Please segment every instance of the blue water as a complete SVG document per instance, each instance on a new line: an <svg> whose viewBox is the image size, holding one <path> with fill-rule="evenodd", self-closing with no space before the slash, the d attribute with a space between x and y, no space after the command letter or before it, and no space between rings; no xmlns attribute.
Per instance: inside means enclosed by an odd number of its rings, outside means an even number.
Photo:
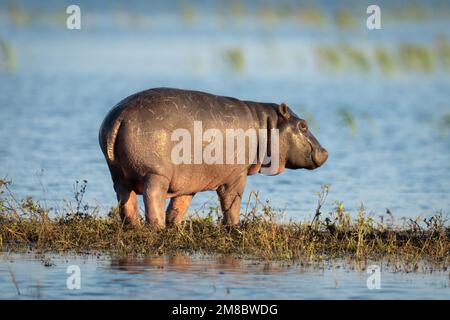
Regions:
<svg viewBox="0 0 450 320"><path fill-rule="evenodd" d="M325 262L314 266L236 259L229 257L204 257L174 256L149 257L145 259L71 256L42 256L30 254L4 256L0 261L0 299L450 299L450 280L448 272L435 270L423 266L413 273L407 273L396 270L395 265L384 262L375 262L380 268L379 289L369 289L367 281L371 275L366 272L368 265L345 262ZM79 266L80 276L80 289L68 289L67 280L71 275L67 273L68 266Z"/></svg>
<svg viewBox="0 0 450 320"><path fill-rule="evenodd" d="M327 214L340 200L353 215L362 204L366 211L378 219L389 208L398 222L403 217L426 217L437 212L448 214L450 210L450 104L450 73L436 57L436 39L450 37L450 8L446 2L417 2L428 13L424 18L398 17L404 2L381 2L383 25L382 30L368 31L365 26L365 2L342 2L322 1L316 6L325 18L320 24L302 22L300 13L312 5L303 3L291 8L289 17L272 16L277 3L243 3L243 9L220 3L186 2L186 6L163 2L100 2L78 1L82 11L82 30L67 30L64 25L66 3L13 2L29 18L16 21L4 2L0 2L0 39L11 46L15 57L15 67L8 71L4 51L0 51L0 176L13 180L12 190L18 198L30 195L48 207L61 208L63 199L72 200L75 181L88 180L84 201L92 207L99 206L102 214L115 204L115 196L107 167L97 142L98 128L108 110L124 97L144 89L163 86L194 89L251 100L270 102L285 102L298 114L308 120L312 131L329 153L329 159L323 167L313 171L288 171L276 177L254 176L249 178L244 200L251 190L258 191L261 201L268 199L273 207L285 213L287 219L304 220L314 213L318 192L323 184L330 184L330 192L322 211ZM265 270L261 265L237 261L235 266L195 257L182 267L165 261L163 270L141 261L131 261L125 269L109 258L96 260L73 257L66 261L56 259L56 266L47 268L32 256L18 255L10 264L23 294L18 296L5 263L0 263L0 298L87 298L381 298L448 298L448 273L386 273L382 291L369 291L365 285L366 274L346 268L302 269L297 267ZM317 59L317 48L325 46L341 50L347 47L358 49L368 57L371 67L366 72L345 61L336 69L327 67ZM398 51L401 46L410 43L430 48L433 59L431 72L411 71L399 61ZM87 277L80 292L68 291L64 286L66 265L73 262L82 264ZM387 76L375 65L374 50L383 47L394 55L394 72ZM214 192L196 194L190 213L218 203ZM333 16L337 9L348 9L355 18L353 28L341 28L334 23ZM240 70L225 58L230 49L240 51L244 62ZM342 120L344 112L353 118L353 124Z"/></svg>

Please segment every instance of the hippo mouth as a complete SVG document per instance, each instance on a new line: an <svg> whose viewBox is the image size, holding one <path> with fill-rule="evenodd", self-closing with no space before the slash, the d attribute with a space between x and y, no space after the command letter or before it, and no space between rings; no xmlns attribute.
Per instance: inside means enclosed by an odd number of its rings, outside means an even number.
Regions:
<svg viewBox="0 0 450 320"><path fill-rule="evenodd" d="M311 164L307 169L312 170L318 168L320 166L316 161L313 155L313 153L312 151L310 156Z"/></svg>
<svg viewBox="0 0 450 320"><path fill-rule="evenodd" d="M309 140L308 142L309 144L311 149L310 154L311 166L306 169L312 170L318 168L320 166L315 158L314 153L315 155L315 150L311 142Z"/></svg>
<svg viewBox="0 0 450 320"><path fill-rule="evenodd" d="M310 158L311 156L311 161L313 165L311 169L315 169L323 165L326 161L328 157L328 153L325 149L321 148L317 149L313 148L311 144L311 151Z"/></svg>

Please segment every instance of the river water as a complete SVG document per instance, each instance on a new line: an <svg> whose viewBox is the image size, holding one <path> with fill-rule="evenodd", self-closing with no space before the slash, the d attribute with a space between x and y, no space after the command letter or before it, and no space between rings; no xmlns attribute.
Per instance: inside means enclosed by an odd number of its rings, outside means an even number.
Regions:
<svg viewBox="0 0 450 320"><path fill-rule="evenodd" d="M235 259L230 257L212 257L168 256L150 257L145 259L71 256L49 256L43 257L33 254L11 254L0 259L0 298L5 299L450 299L450 280L448 272L434 270L424 267L413 273L402 273L386 263L375 262L380 268L379 282L367 283L372 274L367 273L363 265L345 262L326 262L314 266ZM80 277L80 289L75 286L73 266L77 266Z"/></svg>

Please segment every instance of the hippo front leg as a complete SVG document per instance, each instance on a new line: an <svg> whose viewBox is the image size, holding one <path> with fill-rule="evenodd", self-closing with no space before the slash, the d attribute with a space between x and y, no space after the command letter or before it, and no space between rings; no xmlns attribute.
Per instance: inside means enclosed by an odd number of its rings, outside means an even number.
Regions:
<svg viewBox="0 0 450 320"><path fill-rule="evenodd" d="M222 185L217 189L217 193L219 197L221 205L223 216L223 223L227 225L239 225L241 203L245 187L246 182L247 174L245 173L231 183L226 184Z"/></svg>
<svg viewBox="0 0 450 320"><path fill-rule="evenodd" d="M186 212L188 208L192 201L194 195L193 194L191 195L185 195L179 196L172 198L169 205L167 209L167 215L166 219L168 224L177 224L181 223Z"/></svg>
<svg viewBox="0 0 450 320"><path fill-rule="evenodd" d="M165 207L165 200L166 196L169 186L169 181L166 177L158 175L153 174L145 178L144 184L143 197L145 208L145 212L146 222L159 228L164 228L166 219L164 207Z"/></svg>

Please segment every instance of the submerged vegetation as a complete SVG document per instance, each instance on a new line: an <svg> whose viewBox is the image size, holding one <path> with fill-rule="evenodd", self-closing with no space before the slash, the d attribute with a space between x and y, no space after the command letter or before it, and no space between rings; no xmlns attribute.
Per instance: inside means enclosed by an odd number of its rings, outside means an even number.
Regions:
<svg viewBox="0 0 450 320"><path fill-rule="evenodd" d="M239 48L230 48L223 51L223 59L225 62L234 72L239 73L243 72L245 68L245 55L243 50Z"/></svg>
<svg viewBox="0 0 450 320"><path fill-rule="evenodd" d="M411 44L404 44L400 46L399 53L400 57L405 69L411 70L415 70L423 72L428 72L432 71L433 67L433 60L432 55L429 49L425 47L420 46Z"/></svg>
<svg viewBox="0 0 450 320"><path fill-rule="evenodd" d="M335 43L337 44L319 45L314 48L314 52L316 64L321 71L334 72L342 72L347 71L354 72L367 73L371 71L380 71L382 74L390 76L399 71L410 73L420 73L445 72L450 70L450 45L448 41L445 37L440 37L433 43L428 44L400 43L392 46L392 48L378 47L371 47L364 49L354 45Z"/></svg>
<svg viewBox="0 0 450 320"><path fill-rule="evenodd" d="M352 112L349 110L345 108L340 108L337 112L338 115L343 125L349 129L353 135L356 135L358 127L357 126L355 118Z"/></svg>
<svg viewBox="0 0 450 320"><path fill-rule="evenodd" d="M86 212L86 207L82 202L82 197L79 193L76 206L66 206L62 213L57 213L43 207L39 203L29 198L17 200L11 192L8 181L0 180L1 191L0 200L0 243L4 251L72 252L79 253L103 252L122 255L143 255L189 253L214 254L222 254L271 260L292 260L310 262L336 258L369 259L394 259L412 270L425 260L446 269L450 261L450 230L440 214L424 220L411 220L402 227L394 225L392 221L376 221L361 208L356 219L352 219L342 203L337 203L334 211L326 215L320 212L328 193L328 187L324 186L318 194L318 204L313 221L297 222L291 221L282 223L281 214L272 210L268 203L261 203L255 193L251 193L249 203L254 203L253 209L247 208L243 214L241 227L227 227L220 224L220 211L212 207L206 216L190 216L181 226L169 227L164 230L158 230L146 225L134 228L123 225L119 218L117 209L113 209L105 216L99 216L97 208ZM76 192L84 193L84 189L80 185Z"/></svg>
<svg viewBox="0 0 450 320"><path fill-rule="evenodd" d="M441 114L439 119L437 129L438 127L439 131L444 138L447 138L450 134L450 113L449 111L445 111L445 112Z"/></svg>
<svg viewBox="0 0 450 320"><path fill-rule="evenodd" d="M5 70L9 72L11 72L15 71L16 67L16 56L14 51L12 45L5 41L0 38L0 71Z"/></svg>
<svg viewBox="0 0 450 320"><path fill-rule="evenodd" d="M375 55L376 61L380 68L383 73L387 75L391 75L393 73L395 66L395 62L391 54L384 48L380 47L375 49Z"/></svg>

